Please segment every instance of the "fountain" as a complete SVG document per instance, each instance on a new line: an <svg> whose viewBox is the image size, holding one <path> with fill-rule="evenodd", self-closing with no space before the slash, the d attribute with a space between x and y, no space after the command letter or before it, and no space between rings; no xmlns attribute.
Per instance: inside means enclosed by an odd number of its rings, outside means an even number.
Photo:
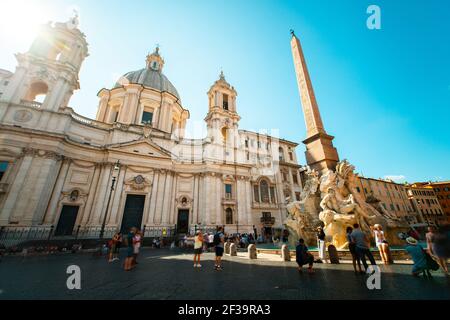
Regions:
<svg viewBox="0 0 450 320"><path fill-rule="evenodd" d="M303 238L308 245L316 245L316 228L322 225L327 236L327 242L339 249L346 249L348 245L346 237L346 228L356 223L360 225L362 230L371 235L370 225L380 224L386 232L392 245L399 244L399 240L396 236L400 231L409 229L406 221L390 214L377 202L367 203L356 189L356 180L358 176L354 172L354 167L346 159L336 164L336 171L328 170L319 178L319 174L314 170L309 169L306 173L307 179L299 201L292 202L287 205L289 216L284 225L290 232L289 242L291 246L297 243L298 239Z"/></svg>

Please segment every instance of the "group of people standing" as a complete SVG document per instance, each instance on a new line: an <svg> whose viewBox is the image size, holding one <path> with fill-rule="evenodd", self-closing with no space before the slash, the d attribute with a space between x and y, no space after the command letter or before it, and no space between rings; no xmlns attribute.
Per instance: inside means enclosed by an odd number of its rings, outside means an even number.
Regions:
<svg viewBox="0 0 450 320"><path fill-rule="evenodd" d="M138 263L137 258L139 254L143 239L143 236L140 230L134 227L129 230L129 231L125 236L121 232L117 232L109 242L109 262L119 260L119 256L120 248L124 245L127 249L127 254L124 265L124 270L129 271L135 267Z"/></svg>
<svg viewBox="0 0 450 320"><path fill-rule="evenodd" d="M203 252L206 248L214 248L215 254L215 265L214 269L217 271L223 271L222 260L224 250L225 236L224 232L223 227L218 227L216 233L213 235L208 233L204 238L202 231L198 230L194 238L194 268L201 268L202 266L200 263L201 256Z"/></svg>

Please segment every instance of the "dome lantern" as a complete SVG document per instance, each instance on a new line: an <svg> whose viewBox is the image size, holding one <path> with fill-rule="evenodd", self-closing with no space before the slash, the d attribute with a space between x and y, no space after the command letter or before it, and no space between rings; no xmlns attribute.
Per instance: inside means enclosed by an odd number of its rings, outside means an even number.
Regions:
<svg viewBox="0 0 450 320"><path fill-rule="evenodd" d="M147 69L151 69L155 71L162 72L162 69L164 65L164 59L160 56L159 51L159 46L157 46L152 54L149 54L146 59L146 65Z"/></svg>

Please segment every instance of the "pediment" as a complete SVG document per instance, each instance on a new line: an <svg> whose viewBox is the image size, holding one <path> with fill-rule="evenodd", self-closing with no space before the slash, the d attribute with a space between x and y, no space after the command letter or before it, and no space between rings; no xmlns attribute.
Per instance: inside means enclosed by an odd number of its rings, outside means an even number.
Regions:
<svg viewBox="0 0 450 320"><path fill-rule="evenodd" d="M167 150L150 141L146 140L138 140L140 141L135 141L124 143L116 144L109 147L110 149L132 154L149 156L172 159L172 154Z"/></svg>

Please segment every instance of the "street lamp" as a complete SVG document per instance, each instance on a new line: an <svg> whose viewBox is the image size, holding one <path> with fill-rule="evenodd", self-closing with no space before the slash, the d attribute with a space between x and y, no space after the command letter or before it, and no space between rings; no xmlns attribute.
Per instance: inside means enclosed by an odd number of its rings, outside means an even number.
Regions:
<svg viewBox="0 0 450 320"><path fill-rule="evenodd" d="M114 166L113 173L113 176L110 191L108 200L101 228L100 235L100 239L103 239L105 228L107 215L111 199L112 193L114 190L114 188L116 180L116 176L114 176L114 172L115 173L120 171L120 161L118 160Z"/></svg>

